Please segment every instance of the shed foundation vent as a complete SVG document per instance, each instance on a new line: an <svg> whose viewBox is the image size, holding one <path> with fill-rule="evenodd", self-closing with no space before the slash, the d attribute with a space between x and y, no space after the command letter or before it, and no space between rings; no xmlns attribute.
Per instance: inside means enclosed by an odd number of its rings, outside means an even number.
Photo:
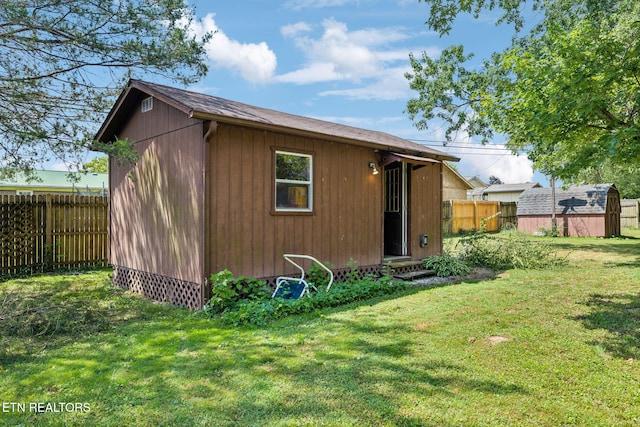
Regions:
<svg viewBox="0 0 640 427"><path fill-rule="evenodd" d="M114 285L142 295L155 301L163 302L167 302L193 310L202 309L202 286L199 284L128 268L114 265L114 272L112 280Z"/></svg>
<svg viewBox="0 0 640 427"><path fill-rule="evenodd" d="M382 266L378 265L374 265L370 266L361 266L357 267L359 276L361 278L367 275L380 276L382 270ZM351 269L349 268L344 268L340 269L333 269L334 277L334 282L344 282L349 276ZM271 288L275 289L276 285L276 281L278 277L287 274L283 274L278 276L266 277L259 279L266 282Z"/></svg>

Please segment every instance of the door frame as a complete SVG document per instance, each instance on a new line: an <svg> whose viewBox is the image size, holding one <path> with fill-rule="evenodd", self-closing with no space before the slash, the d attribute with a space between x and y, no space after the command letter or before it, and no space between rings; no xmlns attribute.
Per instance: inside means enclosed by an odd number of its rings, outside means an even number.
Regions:
<svg viewBox="0 0 640 427"><path fill-rule="evenodd" d="M409 232L410 194L409 188L410 172L411 169L406 161L392 162L384 167L383 198L383 212L384 218L383 222L384 226L383 239L384 256L410 256L410 251L408 238ZM398 232L389 237L390 227L387 216L389 204L388 198L391 193L388 186L389 172L396 169L399 169L399 182L397 182L398 187L393 194L398 196L398 206L400 219L399 224ZM392 251L397 253L388 253L390 244L396 245L400 249ZM389 242L388 239L393 239L393 242Z"/></svg>

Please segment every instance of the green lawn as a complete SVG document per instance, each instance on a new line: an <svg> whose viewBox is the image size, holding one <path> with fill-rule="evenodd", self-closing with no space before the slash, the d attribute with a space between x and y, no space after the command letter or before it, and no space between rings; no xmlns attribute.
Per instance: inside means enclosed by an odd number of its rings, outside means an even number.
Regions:
<svg viewBox="0 0 640 427"><path fill-rule="evenodd" d="M413 290L392 298L384 298L301 317L293 317L262 328L234 328L206 319L196 313L152 303L109 287L109 272L74 275L53 275L0 282L0 425L197 426L251 425L412 426L557 426L561 425L630 426L640 425L640 231L625 230L626 239L546 239L569 253L569 265L545 271L508 271L492 280ZM30 409L37 404L50 411L38 414Z"/></svg>

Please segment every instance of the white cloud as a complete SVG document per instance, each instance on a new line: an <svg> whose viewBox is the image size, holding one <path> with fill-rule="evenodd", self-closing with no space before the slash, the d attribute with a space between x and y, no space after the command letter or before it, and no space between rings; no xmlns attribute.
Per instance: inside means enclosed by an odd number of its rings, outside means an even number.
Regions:
<svg viewBox="0 0 640 427"><path fill-rule="evenodd" d="M70 163L60 162L56 162L58 163L52 163L48 165L49 166L44 169L55 171L62 171L66 172L73 171L78 171L78 166L74 164Z"/></svg>
<svg viewBox="0 0 640 427"><path fill-rule="evenodd" d="M359 0L289 0L283 5L287 8L294 10L300 10L308 8L319 8L330 7L343 6L350 3L357 3Z"/></svg>
<svg viewBox="0 0 640 427"><path fill-rule="evenodd" d="M360 88L326 91L322 95L344 96L354 99L399 99L408 97L408 83L404 77L410 49L393 47L394 43L405 41L413 36L399 28L389 27L385 28L365 29L350 31L346 24L332 18L322 21L322 33L315 38L312 33L314 27L304 21L282 27L281 32L286 38L290 38L306 58L306 63L297 70L276 76L276 80L280 82L302 84L343 81L361 84ZM426 49L431 56L440 55L440 49L431 47Z"/></svg>
<svg viewBox="0 0 640 427"><path fill-rule="evenodd" d="M327 62L315 62L304 68L275 77L277 81L287 83L306 84L338 80L342 80L343 76L336 72L334 64Z"/></svg>
<svg viewBox="0 0 640 427"><path fill-rule="evenodd" d="M283 5L287 8L294 10L299 10L313 8L338 7L350 4L360 4L364 2L363 0L289 0ZM416 0L397 0L397 4L402 7L415 4ZM371 3L370 0L367 2Z"/></svg>
<svg viewBox="0 0 640 427"><path fill-rule="evenodd" d="M484 145L472 142L468 139L465 143L453 143L450 152L461 159L461 165L466 172L465 174L473 176L477 175L487 182L489 177L493 176L497 177L506 184L513 184L518 183L531 182L534 176L533 163L526 155L514 155L510 151L504 144L494 143Z"/></svg>
<svg viewBox="0 0 640 427"><path fill-rule="evenodd" d="M527 158L526 155L521 155L517 156L512 154L506 154L501 157L496 159L495 163L487 170L490 171L489 176L493 175L500 178L505 184L513 184L517 183L532 182L534 174L532 161Z"/></svg>
<svg viewBox="0 0 640 427"><path fill-rule="evenodd" d="M301 21L297 23L283 26L280 31L283 36L287 38L290 37L295 37L300 33L312 31L312 27L306 23Z"/></svg>
<svg viewBox="0 0 640 427"><path fill-rule="evenodd" d="M394 68L386 70L385 74L381 76L372 83L362 87L346 89L325 91L320 93L321 96L342 96L350 99L367 100L377 99L382 100L408 99L411 95L411 91L407 80L403 75L410 69L406 68Z"/></svg>
<svg viewBox="0 0 640 427"><path fill-rule="evenodd" d="M200 20L191 23L191 29L195 35L201 36L209 32L216 32L205 47L208 59L212 62L214 67L225 68L237 73L244 79L252 83L265 83L271 81L275 73L277 62L276 55L265 42L255 43L242 43L227 36L216 24L214 18L215 14L210 13Z"/></svg>
<svg viewBox="0 0 640 427"><path fill-rule="evenodd" d="M315 69L322 68L325 72L328 71L326 81L330 81L338 79L356 81L361 78L375 75L380 69L380 63L371 47L377 43L373 40L363 40L364 34L349 33L346 24L338 22L333 19L326 19L322 24L324 31L320 38L314 39L308 36L293 32L288 27L286 32L292 35L295 44L308 59L308 64L302 69L311 71ZM290 81L290 74L299 76L300 74L312 77L311 82L317 82L321 75L311 72L300 73L301 69L279 77L279 81ZM296 28L302 28L302 23L298 23ZM297 79L295 83L307 83ZM317 64L323 64L320 68Z"/></svg>
<svg viewBox="0 0 640 427"><path fill-rule="evenodd" d="M493 142L486 144L476 142L464 131L459 131L455 136L455 140L444 146L436 141L445 141L445 128L437 126L433 123L427 136L424 132L414 133L403 137L426 144L433 148L446 152L461 159L457 165L460 173L464 176L479 176L483 181L488 182L490 176L495 176L507 184L513 184L533 181L534 175L533 162L527 158L526 154L514 155L503 142ZM426 141L420 138L429 138ZM502 138L498 134L497 138Z"/></svg>
<svg viewBox="0 0 640 427"><path fill-rule="evenodd" d="M346 124L350 126L373 129L383 124L396 123L405 120L405 118L396 116L390 117L365 117L343 116L311 116L317 119L329 122Z"/></svg>

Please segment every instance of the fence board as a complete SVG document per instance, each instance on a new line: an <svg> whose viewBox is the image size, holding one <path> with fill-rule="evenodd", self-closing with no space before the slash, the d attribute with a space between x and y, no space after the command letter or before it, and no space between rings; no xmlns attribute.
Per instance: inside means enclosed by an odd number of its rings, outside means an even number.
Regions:
<svg viewBox="0 0 640 427"><path fill-rule="evenodd" d="M443 222L443 233L446 235L453 235L452 224L453 215L452 204L453 204L452 200L443 200L443 210L442 214Z"/></svg>
<svg viewBox="0 0 640 427"><path fill-rule="evenodd" d="M106 197L96 196L43 195L33 196L24 196L2 195L0 199L0 274L12 274L96 265L107 265L108 202Z"/></svg>
<svg viewBox="0 0 640 427"><path fill-rule="evenodd" d="M517 222L518 224L517 215L517 202L499 202L498 209L500 213L499 218L499 228L502 229L506 227L511 227L517 229Z"/></svg>
<svg viewBox="0 0 640 427"><path fill-rule="evenodd" d="M490 232L499 230L507 224L517 224L516 206L515 202L482 201L466 200L448 200L443 202L443 229L446 234L457 234L464 231L475 231L483 229Z"/></svg>
<svg viewBox="0 0 640 427"><path fill-rule="evenodd" d="M636 228L640 226L640 200L636 199L623 199L620 201L621 207L621 214L620 218L621 222L621 228Z"/></svg>

